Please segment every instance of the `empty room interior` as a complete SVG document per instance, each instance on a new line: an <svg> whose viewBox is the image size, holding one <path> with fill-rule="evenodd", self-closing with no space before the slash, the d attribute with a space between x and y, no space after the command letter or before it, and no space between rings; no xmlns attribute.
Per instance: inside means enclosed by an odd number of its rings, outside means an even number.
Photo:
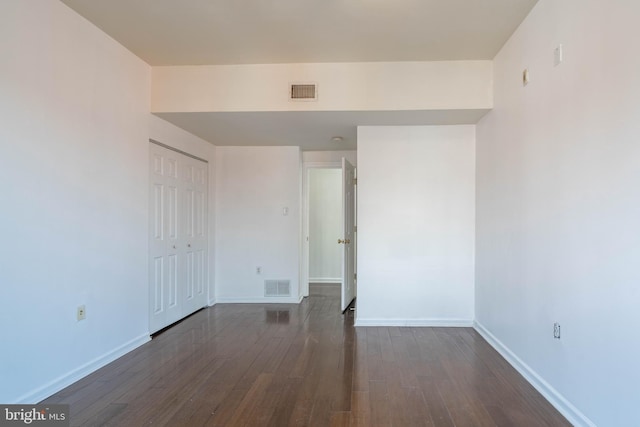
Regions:
<svg viewBox="0 0 640 427"><path fill-rule="evenodd" d="M0 5L0 179L8 185L0 197L2 225L0 340L0 404L69 404L71 425L562 426L640 426L640 309L640 54L640 2L621 0L415 0L238 2L231 0L1 0Z"/></svg>

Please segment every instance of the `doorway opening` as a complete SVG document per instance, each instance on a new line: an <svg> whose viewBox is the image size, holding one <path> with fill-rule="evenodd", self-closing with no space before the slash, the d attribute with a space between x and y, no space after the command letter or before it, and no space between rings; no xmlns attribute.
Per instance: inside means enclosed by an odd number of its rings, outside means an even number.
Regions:
<svg viewBox="0 0 640 427"><path fill-rule="evenodd" d="M303 167L303 245L301 290L304 296L309 296L309 285L339 287L341 295L341 311L345 311L354 301L356 294L355 272L356 244L355 223L356 219L355 204L355 169L344 157L341 162L305 163Z"/></svg>

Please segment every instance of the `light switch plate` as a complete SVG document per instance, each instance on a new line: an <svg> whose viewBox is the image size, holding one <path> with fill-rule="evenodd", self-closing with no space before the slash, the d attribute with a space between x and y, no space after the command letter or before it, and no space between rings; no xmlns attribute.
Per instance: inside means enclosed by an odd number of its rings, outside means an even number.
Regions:
<svg viewBox="0 0 640 427"><path fill-rule="evenodd" d="M554 49L554 66L556 66L560 65L563 61L564 57L563 56L563 45L561 44Z"/></svg>

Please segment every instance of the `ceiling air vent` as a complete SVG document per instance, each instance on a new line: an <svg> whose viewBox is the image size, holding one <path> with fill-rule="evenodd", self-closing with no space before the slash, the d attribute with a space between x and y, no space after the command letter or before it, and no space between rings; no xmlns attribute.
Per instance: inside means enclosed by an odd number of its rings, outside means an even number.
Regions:
<svg viewBox="0 0 640 427"><path fill-rule="evenodd" d="M317 85L313 83L307 83L303 84L290 84L290 99L296 101L313 101L317 100Z"/></svg>

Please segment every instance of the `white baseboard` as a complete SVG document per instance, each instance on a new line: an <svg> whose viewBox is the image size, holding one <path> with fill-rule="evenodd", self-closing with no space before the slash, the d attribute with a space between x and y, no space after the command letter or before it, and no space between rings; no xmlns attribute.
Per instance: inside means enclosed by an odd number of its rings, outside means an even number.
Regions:
<svg viewBox="0 0 640 427"><path fill-rule="evenodd" d="M328 284L341 284L342 282L342 278L309 278L309 283Z"/></svg>
<svg viewBox="0 0 640 427"><path fill-rule="evenodd" d="M209 300L208 305L210 307L215 305L217 301L215 300L217 299L211 299L213 300Z"/></svg>
<svg viewBox="0 0 640 427"><path fill-rule="evenodd" d="M143 334L112 350L67 373L40 387L16 399L15 403L20 404L34 404L43 400L56 393L113 361L151 340L149 334Z"/></svg>
<svg viewBox="0 0 640 427"><path fill-rule="evenodd" d="M473 326L476 331L499 353L537 390L573 425L577 427L597 427L594 423L573 405L523 361L482 325L479 322L475 321Z"/></svg>
<svg viewBox="0 0 640 427"><path fill-rule="evenodd" d="M216 298L216 303L219 304L224 303L247 304L269 304L273 303L278 304L298 304L303 300L303 296L298 297L273 297L251 298L243 298L221 297Z"/></svg>
<svg viewBox="0 0 640 427"><path fill-rule="evenodd" d="M368 319L356 318L354 326L359 327L473 327L473 320L469 319Z"/></svg>

